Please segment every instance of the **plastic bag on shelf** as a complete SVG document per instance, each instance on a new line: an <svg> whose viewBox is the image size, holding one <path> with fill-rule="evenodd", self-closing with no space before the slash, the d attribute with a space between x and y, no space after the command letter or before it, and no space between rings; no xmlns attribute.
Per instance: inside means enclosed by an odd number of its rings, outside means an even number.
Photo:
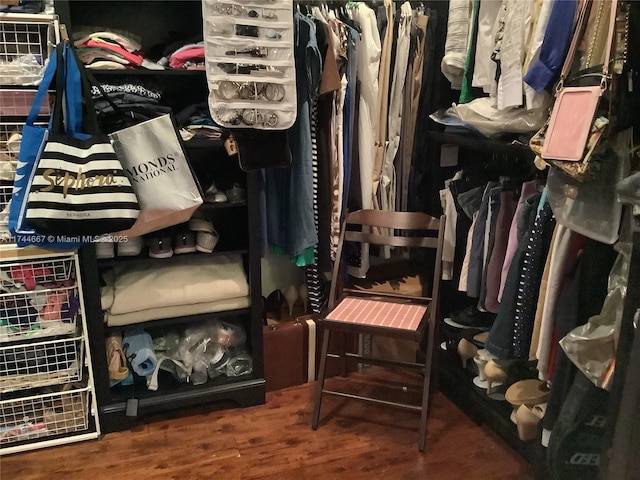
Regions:
<svg viewBox="0 0 640 480"><path fill-rule="evenodd" d="M231 357L231 355L228 350L217 343L214 343L205 353L205 359L207 366L208 377L212 379L227 373L225 369Z"/></svg>
<svg viewBox="0 0 640 480"><path fill-rule="evenodd" d="M234 356L230 358L225 368L225 372L228 377L236 377L252 373L252 366L253 368L252 357L245 351L241 350L236 352Z"/></svg>
<svg viewBox="0 0 640 480"><path fill-rule="evenodd" d="M492 100L488 97L482 97L465 104L455 104L447 110L445 114L457 117L463 122L472 126L485 136L489 136L506 133L523 133L534 132L540 129L547 118L548 106L538 109L511 108L499 110L490 105Z"/></svg>
<svg viewBox="0 0 640 480"><path fill-rule="evenodd" d="M624 239L617 243L615 248L619 253L608 279L608 294L604 302L600 314L590 317L587 323L574 329L561 339L559 343L568 357L585 375L592 383L601 388L610 389L614 371L616 353L627 288L627 282L632 250L632 245L627 229L623 235Z"/></svg>
<svg viewBox="0 0 640 480"><path fill-rule="evenodd" d="M238 347L243 345L246 341L246 334L244 330L241 326L226 322L221 322L214 324L213 329L217 343L224 347Z"/></svg>
<svg viewBox="0 0 640 480"><path fill-rule="evenodd" d="M603 243L612 244L617 240L622 208L622 204L616 200L615 185L625 177L629 169L631 130L625 130L617 135L617 139L611 139L610 150L603 158L603 165L597 178L590 182L584 183L577 180L557 169L552 167L549 172L547 182L549 194L549 201L557 221L561 224L576 232Z"/></svg>

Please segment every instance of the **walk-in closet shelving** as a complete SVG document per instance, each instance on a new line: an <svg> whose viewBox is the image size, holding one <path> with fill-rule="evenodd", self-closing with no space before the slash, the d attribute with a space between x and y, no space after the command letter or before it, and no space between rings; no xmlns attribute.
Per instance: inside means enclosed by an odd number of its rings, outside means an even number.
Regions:
<svg viewBox="0 0 640 480"><path fill-rule="evenodd" d="M257 175L241 172L236 157L228 156L223 145L225 135L218 138L196 138L183 142L194 172L204 190L214 181L223 192L236 184L246 187L246 201L204 204L198 209L211 220L220 236L213 253L189 253L165 259L148 258L145 247L139 256L97 260L94 245L81 249L83 273L91 293L87 299L90 339L93 347L99 412L104 433L131 428L137 418L147 414L212 403L221 407L230 405L247 406L263 403L265 398L262 344L260 257L260 223ZM253 360L252 374L235 377L216 377L201 385L182 384L165 372L160 371L157 391L148 391L144 378L136 377L133 385L110 387L106 357L105 336L116 330L123 331L123 326L114 327L104 324L100 300L100 271L105 267L134 264L149 265L168 265L186 258L206 260L213 255L241 254L249 286L250 307L225 311L165 318L157 318L134 325L153 333L184 328L199 321L214 318L241 325L247 334L246 346ZM81 26L96 26L129 32L139 37L146 57L158 59L162 55L161 46L177 40L195 39L202 31L201 1L55 1L56 11L72 37L75 28ZM190 104L206 102L208 93L205 72L197 70L149 70L140 68L123 70L93 70L94 76L102 83L130 81L155 86L162 91L161 104L171 107L174 114ZM131 410L132 399L136 399L137 409Z"/></svg>
<svg viewBox="0 0 640 480"><path fill-rule="evenodd" d="M477 387L473 382L476 373L462 367L458 353L441 349L439 365L439 387L442 392L478 423L485 424L499 435L517 452L530 463L536 467L537 478L544 478L545 450L538 441L523 442L518 437L516 426L510 419L513 408L505 401L492 399L488 396L485 389ZM476 136L445 132L432 125L433 130L428 131L429 150L435 158L439 158L442 145L456 145L459 150L459 164L450 168L441 168L439 174L446 178L452 177L453 172L462 168L477 172L481 175L496 179L501 175L517 178L532 178L537 174L533 165L534 155L528 147L506 141L485 138ZM442 288L445 316L471 302L465 295L453 289L450 283L445 281ZM444 343L447 339L444 335L442 339Z"/></svg>

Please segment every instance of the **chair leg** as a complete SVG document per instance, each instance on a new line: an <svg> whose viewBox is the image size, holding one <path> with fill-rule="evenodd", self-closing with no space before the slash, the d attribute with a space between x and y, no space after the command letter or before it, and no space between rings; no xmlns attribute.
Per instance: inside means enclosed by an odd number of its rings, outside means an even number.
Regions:
<svg viewBox="0 0 640 480"><path fill-rule="evenodd" d="M347 376L346 353L346 340L347 332L340 332L339 345L339 349L341 374L342 378Z"/></svg>
<svg viewBox="0 0 640 480"><path fill-rule="evenodd" d="M424 453L426 438L426 430L430 388L434 341L434 335L432 330L430 327L427 342L423 388L419 438L419 451Z"/></svg>
<svg viewBox="0 0 640 480"><path fill-rule="evenodd" d="M312 421L312 429L316 430L318 426L322 397L322 393L324 386L326 364L330 334L330 330L325 327L323 334L323 340L316 389L316 393Z"/></svg>

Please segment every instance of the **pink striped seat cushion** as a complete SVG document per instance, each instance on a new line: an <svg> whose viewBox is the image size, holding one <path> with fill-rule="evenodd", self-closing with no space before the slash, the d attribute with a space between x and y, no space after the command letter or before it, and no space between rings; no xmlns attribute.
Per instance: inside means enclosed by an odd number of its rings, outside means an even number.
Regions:
<svg viewBox="0 0 640 480"><path fill-rule="evenodd" d="M334 310L327 315L326 319L332 321L408 330L413 331L417 330L421 320L427 309L425 305L406 304L387 302L357 297L346 297Z"/></svg>

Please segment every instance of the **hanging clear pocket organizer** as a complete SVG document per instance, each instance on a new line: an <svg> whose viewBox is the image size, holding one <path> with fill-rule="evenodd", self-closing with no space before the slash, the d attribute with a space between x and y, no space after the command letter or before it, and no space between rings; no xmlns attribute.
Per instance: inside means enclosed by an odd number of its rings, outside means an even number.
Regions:
<svg viewBox="0 0 640 480"><path fill-rule="evenodd" d="M214 121L227 128L287 129L295 123L297 106L294 49L293 5L291 0L248 1L239 0L204 0L203 5L204 37L206 58L205 62L209 92L209 106Z"/></svg>

